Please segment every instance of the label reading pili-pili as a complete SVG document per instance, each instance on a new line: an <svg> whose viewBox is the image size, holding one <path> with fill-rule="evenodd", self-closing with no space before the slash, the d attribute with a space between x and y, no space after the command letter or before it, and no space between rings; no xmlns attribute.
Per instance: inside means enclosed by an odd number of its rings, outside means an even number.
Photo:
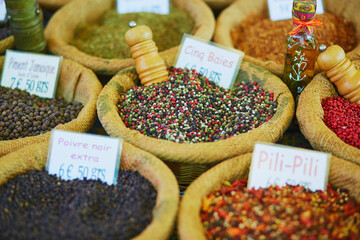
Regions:
<svg viewBox="0 0 360 240"><path fill-rule="evenodd" d="M241 51L231 48L226 47L210 41L206 41L188 34L184 34L180 48L174 65L178 68L182 68L195 69L200 74L205 76L210 80L223 87L228 89L232 87L236 78L244 53Z"/></svg>
<svg viewBox="0 0 360 240"><path fill-rule="evenodd" d="M56 89L62 57L60 56L53 56L41 54L28 53L10 50L7 50L3 67L1 82L1 86L12 88L12 89L17 88L44 98L55 98Z"/></svg>
<svg viewBox="0 0 360 240"><path fill-rule="evenodd" d="M52 130L46 169L51 174L55 174L64 180L81 179L91 179L96 180L98 179L110 185L113 184L117 185L117 179L120 163L120 158L122 150L122 140L118 138L114 138L106 136L101 136L92 134L71 132L58 130Z"/></svg>
<svg viewBox="0 0 360 240"><path fill-rule="evenodd" d="M268 187L272 185L284 186L287 184L296 186L297 185L303 186L313 191L320 190L326 190L331 155L327 153L274 144L262 143L256 143L252 158L248 184L248 188L254 187L255 189Z"/></svg>

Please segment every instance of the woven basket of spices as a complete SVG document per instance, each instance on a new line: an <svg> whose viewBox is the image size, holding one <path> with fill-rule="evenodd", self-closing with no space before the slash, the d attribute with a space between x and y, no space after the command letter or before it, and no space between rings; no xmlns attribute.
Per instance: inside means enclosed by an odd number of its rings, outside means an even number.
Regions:
<svg viewBox="0 0 360 240"><path fill-rule="evenodd" d="M252 64L243 62L232 90L225 90L193 71L173 68L169 68L169 80L144 90L139 84L138 76L134 68L122 70L105 85L98 99L97 106L99 120L107 133L111 136L120 137L134 145L153 154L163 160L173 171L178 180L180 187L186 186L208 168L221 161L251 151L256 141L275 142L280 139L290 124L294 111L294 101L290 92L283 82L279 78L267 71ZM148 95L137 96L140 92ZM137 105L141 109L132 109ZM130 95L124 95L127 90Z"/></svg>
<svg viewBox="0 0 360 240"><path fill-rule="evenodd" d="M55 13L49 22L45 30L49 50L55 54L64 56L78 62L99 74L108 75L114 75L120 70L135 64L133 60L129 49L124 40L124 34L129 28L129 22L133 20L140 24L146 24L153 30L155 43L157 41L160 54L163 59L176 54L183 35L185 32L206 40L211 40L215 26L215 21L214 16L210 8L201 0L172 0L170 15L162 15L150 13L140 13L118 14L114 8L115 0L84 0L82 1L73 1L65 6Z"/></svg>
<svg viewBox="0 0 360 240"><path fill-rule="evenodd" d="M73 0L38 0L38 2L41 8L48 9L46 10L54 11L60 8L71 1Z"/></svg>
<svg viewBox="0 0 360 240"><path fill-rule="evenodd" d="M118 181L117 185L108 185L98 180L71 180L65 181L48 174L44 169L47 159L49 141L28 146L0 158L0 190L3 197L1 209L1 238L28 238L32 237L46 239L53 238L57 239L62 237L79 239L88 238L104 239L109 238L114 239L120 236L125 239L167 239L173 229L179 202L179 192L177 183L173 174L165 164L154 156L127 143L123 143ZM17 188L17 193L11 193L11 189L16 183L20 184ZM25 211L19 215L18 209Z"/></svg>
<svg viewBox="0 0 360 240"><path fill-rule="evenodd" d="M287 34L291 31L293 27L292 20L272 21L269 19L266 0L253 1L249 0L237 0L222 12L217 19L214 37L214 41L221 44L239 49L245 52L244 60L251 62L268 70L281 78L283 73L285 59ZM360 8L360 2L357 0L341 1L331 0L323 0L325 10L325 14L318 14L317 18L323 20L323 25L314 29L317 43L317 46L324 44L328 46L333 45L340 45L345 51L350 59L355 59L360 53L360 46L359 42L360 36L360 17L357 10ZM316 65L316 72L320 71Z"/></svg>
<svg viewBox="0 0 360 240"><path fill-rule="evenodd" d="M360 164L360 160L359 125L358 126L360 109L355 103L351 103L339 95L334 85L328 79L324 73L316 75L305 91L300 96L296 114L299 124L300 130L311 144L313 148L322 151L331 153L334 155L358 164ZM354 61L355 66L359 69L360 61Z"/></svg>
<svg viewBox="0 0 360 240"><path fill-rule="evenodd" d="M327 189L334 194L324 193L322 197L316 196L312 197L301 187L286 189L287 195L273 188L269 192L263 191L247 191L247 193L238 190L235 186L241 184L246 188L246 182L241 182L248 177L252 154L248 153L222 162L202 175L189 186L182 198L178 218L178 232L181 239L210 239L231 237L239 238L251 235L253 239L286 239L297 230L297 236L304 234L308 236L312 235L315 229L318 233L315 238L320 239L322 234L328 235L329 239L337 239L332 234L348 234L351 229L359 234L359 222L353 220L359 217L360 189L360 167L355 164L333 156L330 161L329 182L332 188L347 189L348 193ZM326 209L327 196L337 196L335 201L331 203L327 202L328 206L345 209L344 213L348 216L354 215L346 220L340 220L340 216L331 216L337 221L346 223L339 226L338 231L330 232L326 225L318 224L313 226L310 224L317 222L319 218L316 214L316 208ZM316 199L315 208L308 209L307 215L299 213L307 211L303 209L310 199ZM348 194L357 201L357 209L349 199ZM275 203L278 212L274 214L270 205ZM279 196L287 196L282 203L277 202ZM217 232L215 225L216 220L222 232ZM331 213L317 212L317 214L329 216ZM281 230L283 235L271 238ZM296 229L293 225L296 221L300 227ZM206 221L206 215L215 219ZM257 198L262 204L256 206ZM298 204L294 204L296 195ZM286 215L286 220L280 217ZM312 221L307 221L311 215ZM330 227L337 224L333 222ZM208 195L215 192L214 196ZM294 193L300 191L300 195ZM320 200L326 200L324 204ZM346 199L346 204L342 198ZM321 225L324 229L320 230ZM221 234L216 236L212 234Z"/></svg>
<svg viewBox="0 0 360 240"><path fill-rule="evenodd" d="M1 92L0 139L0 156L4 155L27 145L44 141L48 139L50 135L48 131L54 128L72 131L83 132L88 131L96 120L96 101L102 87L95 74L90 70L71 60L63 59L60 68L60 72L56 92L56 97L52 99L41 98L18 89L12 90L8 88L1 88ZM4 56L0 60L0 65L3 66Z"/></svg>

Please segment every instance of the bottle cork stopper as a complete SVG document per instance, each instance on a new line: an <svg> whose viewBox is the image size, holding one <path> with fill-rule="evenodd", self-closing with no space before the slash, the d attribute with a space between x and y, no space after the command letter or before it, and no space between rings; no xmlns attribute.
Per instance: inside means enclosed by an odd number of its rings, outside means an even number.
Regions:
<svg viewBox="0 0 360 240"><path fill-rule="evenodd" d="M131 50L132 57L135 61L136 65L136 70L143 85L147 86L153 83L164 81L168 79L168 74L165 63L158 53L158 49L155 43L152 39L153 36L150 28L144 25L136 26L136 23L132 21L129 25L131 29L126 32L125 37L125 41Z"/></svg>
<svg viewBox="0 0 360 240"><path fill-rule="evenodd" d="M337 87L338 93L351 102L355 102L360 105L360 72L356 70L354 64L346 57L343 49L340 46L334 45L329 47L318 56L317 61L318 65L321 70L326 72L326 74L330 81L334 83Z"/></svg>

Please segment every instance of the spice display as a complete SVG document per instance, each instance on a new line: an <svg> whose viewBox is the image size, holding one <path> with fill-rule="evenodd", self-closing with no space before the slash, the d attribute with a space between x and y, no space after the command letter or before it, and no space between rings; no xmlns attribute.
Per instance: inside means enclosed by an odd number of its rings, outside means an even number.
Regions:
<svg viewBox="0 0 360 240"><path fill-rule="evenodd" d="M238 134L247 132L252 129L256 128L270 119L276 111L277 104L272 93L267 92L255 82L253 84L247 83L242 83L235 86L230 90L225 89L192 70L169 67L169 80L147 86L138 86L125 91L119 101L118 107L120 116L127 127L148 136L160 139L164 139L176 142L196 143L197 142L212 142L221 139L225 139Z"/></svg>
<svg viewBox="0 0 360 240"><path fill-rule="evenodd" d="M292 20L272 21L268 18L257 15L247 18L239 27L238 27L231 32L231 35L235 48L239 49L245 52L245 54L264 61L273 61L279 64L284 64L286 49L286 41L288 32L292 29L293 25ZM323 22L323 25L315 28L314 31L316 39L318 45L325 44L326 46L337 45L341 46L346 52L350 51L355 48L357 44L356 33L354 25L352 22L340 16L329 13L324 13L326 14L317 15L317 18Z"/></svg>
<svg viewBox="0 0 360 240"><path fill-rule="evenodd" d="M288 185L284 187L272 186L268 188L255 190L246 188L247 180L237 180L232 183L225 182L219 191L210 194L204 198L200 215L205 230L205 234L208 239L355 239L359 239L360 235L360 204L350 197L347 191L338 189L334 190L329 184L326 191L320 191L312 192L300 186L292 186Z"/></svg>
<svg viewBox="0 0 360 240"><path fill-rule="evenodd" d="M116 10L111 10L105 13L104 17L100 24L84 25L78 25L72 44L82 51L90 55L109 59L114 58L131 58L131 53L129 48L126 44L124 38L126 32L129 28L128 25L130 21L134 21L139 25L146 25L151 28L154 34L154 39L160 52L180 44L182 38L184 33L191 33L194 27L194 22L189 14L184 10L173 4L169 15L164 15L144 12L136 13L118 14Z"/></svg>
<svg viewBox="0 0 360 240"><path fill-rule="evenodd" d="M313 28L316 26L321 26L322 22L315 19L317 0L294 0L292 14L293 18L294 28L289 34L287 40L287 49L285 57L285 63L283 75L283 80L287 85L292 93L295 101L297 102L302 91L313 78L315 71L315 63L317 58L315 37L313 33Z"/></svg>
<svg viewBox="0 0 360 240"><path fill-rule="evenodd" d="M45 52L46 48L46 41L45 39L43 25L37 0L5 0L9 23L10 28L14 37L14 41L16 49L23 51L40 52Z"/></svg>
<svg viewBox="0 0 360 240"><path fill-rule="evenodd" d="M62 180L44 171L30 171L14 178L0 187L0 239L130 239L140 234L143 230L152 220L152 211L155 205L157 192L149 181L136 172L127 170L119 172L118 185L109 185L97 180L74 180L68 181Z"/></svg>
<svg viewBox="0 0 360 240"><path fill-rule="evenodd" d="M50 130L59 124L64 124L76 118L78 114L83 107L81 103L75 102L67 103L63 98L52 98L54 99L41 98L35 95L31 95L27 92L23 90L6 88L7 87L0 87L0 140L9 140L31 136L39 135Z"/></svg>
<svg viewBox="0 0 360 240"><path fill-rule="evenodd" d="M356 69L354 64L346 57L343 49L337 45L332 45L324 51L318 55L317 61L318 65L322 71L326 71L326 74L331 82L333 82L336 86L338 93L346 99L349 99L350 102L355 102L360 105L360 72Z"/></svg>
<svg viewBox="0 0 360 240"><path fill-rule="evenodd" d="M323 120L326 126L332 130L338 137L348 144L355 147L360 148L360 105L350 102L342 97L338 96L337 97L325 98L322 102L322 107L324 111L324 116Z"/></svg>

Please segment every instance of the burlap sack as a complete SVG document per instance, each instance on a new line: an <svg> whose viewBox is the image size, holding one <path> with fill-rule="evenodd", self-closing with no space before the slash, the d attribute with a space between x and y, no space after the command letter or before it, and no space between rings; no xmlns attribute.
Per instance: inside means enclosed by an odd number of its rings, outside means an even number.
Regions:
<svg viewBox="0 0 360 240"><path fill-rule="evenodd" d="M264 16L268 17L267 2L266 0L259 0L255 1L251 0L237 0L221 13L216 22L216 27L214 35L214 41L227 46L234 47L231 36L231 31L240 25L246 19L254 15ZM358 42L357 47L346 54L351 59L356 59L356 57L360 56L360 17L359 13L360 5L360 0L354 0L340 1L334 0L323 0L325 12L329 12L339 16L341 16L353 22L355 26ZM282 78L284 65L276 63L275 61L266 61L260 60L248 55L244 55L244 60L253 63L266 69L278 76ZM319 72L318 68L316 68L316 72ZM286 44L284 41L284 48Z"/></svg>
<svg viewBox="0 0 360 240"><path fill-rule="evenodd" d="M54 11L60 8L72 0L38 0L38 2L41 8L48 9L46 10Z"/></svg>
<svg viewBox="0 0 360 240"><path fill-rule="evenodd" d="M247 179L249 172L252 154L247 154L224 161L202 175L189 186L182 198L178 218L178 231L180 238L189 240L191 239L198 240L207 239L204 234L203 226L200 217L200 211L203 197L205 197L212 192L220 189L221 185L224 181L232 182L238 179ZM336 188L344 188L349 190L351 195L356 198L357 201L360 201L360 166L357 165L336 157L332 157L330 162L329 183Z"/></svg>
<svg viewBox="0 0 360 240"><path fill-rule="evenodd" d="M256 141L275 142L281 138L283 134L289 126L294 112L294 101L290 92L284 83L279 78L265 70L249 63L243 62L236 80L236 82L251 82L256 81L265 89L274 93L274 99L276 99L278 104L277 111L270 121L263 124L259 127L248 132L231 137L227 139L214 142L189 144L185 143L177 143L170 141L157 139L146 136L135 130L130 130L125 126L117 112L117 104L121 94L126 90L139 83L135 69L131 68L121 71L110 80L108 84L104 87L99 97L97 104L98 117L106 132L111 136L120 137L136 146L153 154L166 162L174 172L178 180L180 187L188 184L205 170L216 163L229 158L252 151Z"/></svg>
<svg viewBox="0 0 360 240"><path fill-rule="evenodd" d="M65 6L55 13L49 22L45 30L45 34L48 44L49 50L55 54L63 56L74 60L91 69L97 73L105 75L114 75L120 70L135 64L132 58L122 59L108 59L91 56L80 51L75 47L69 44L73 38L76 28L79 23L91 23L96 21L103 16L105 12L112 8L114 4L114 0L81 0L79 1L73 1ZM195 26L191 34L205 40L211 40L215 26L215 21L214 16L210 8L202 0L173 0L173 3L189 12L195 22ZM179 46L177 46L164 51L160 52L161 57L165 59L177 53Z"/></svg>
<svg viewBox="0 0 360 240"><path fill-rule="evenodd" d="M300 129L303 134L310 143L314 149L326 152L329 152L338 157L360 164L360 149L347 144L343 141L330 129L323 123L324 113L321 103L323 98L338 96L336 88L328 79L324 73L322 73L315 76L315 77L311 82L304 90L300 96L296 113ZM353 62L360 67L360 61Z"/></svg>
<svg viewBox="0 0 360 240"><path fill-rule="evenodd" d="M79 132L87 132L91 127L96 119L96 100L102 88L102 86L94 73L90 70L71 60L63 59L61 64L59 78L56 93L57 97L62 96L67 102L76 101L81 102L84 107L79 113L78 117L70 122L58 125L54 128ZM50 132L40 135L4 141L0 141L0 157L27 145L41 142L48 139ZM2 69L4 57L0 57L0 72Z"/></svg>
<svg viewBox="0 0 360 240"><path fill-rule="evenodd" d="M14 36L10 36L0 41L0 54L4 54L7 49L13 49L14 47Z"/></svg>
<svg viewBox="0 0 360 240"><path fill-rule="evenodd" d="M153 217L152 221L141 234L134 238L139 240L158 239L167 239L172 231L178 207L179 199L179 189L175 177L164 163L152 155L133 146L127 143L123 143L123 147L121 157L121 169L137 171L143 176L151 182L157 191L156 205L153 211ZM3 184L15 176L31 170L40 170L45 168L49 147L49 141L46 141L25 147L0 158L0 184Z"/></svg>

